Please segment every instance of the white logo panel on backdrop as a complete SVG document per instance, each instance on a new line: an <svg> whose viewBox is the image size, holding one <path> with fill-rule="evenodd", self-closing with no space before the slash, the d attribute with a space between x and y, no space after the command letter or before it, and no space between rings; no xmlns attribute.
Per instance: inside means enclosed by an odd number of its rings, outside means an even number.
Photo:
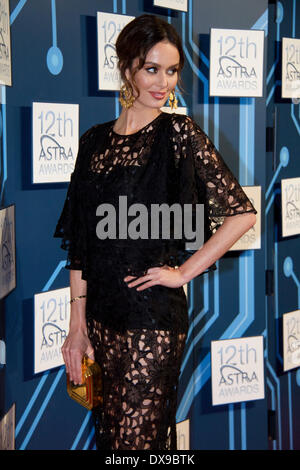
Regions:
<svg viewBox="0 0 300 470"><path fill-rule="evenodd" d="M211 28L210 39L210 96L256 97L261 97L263 93L263 69L264 47L264 31L258 30L244 30L222 29Z"/></svg>
<svg viewBox="0 0 300 470"><path fill-rule="evenodd" d="M282 38L282 98L300 98L300 39L292 38Z"/></svg>
<svg viewBox="0 0 300 470"><path fill-rule="evenodd" d="M300 234L300 177L295 178L283 179L281 181L281 202L282 224L282 236L285 237Z"/></svg>
<svg viewBox="0 0 300 470"><path fill-rule="evenodd" d="M33 183L47 183L66 182L70 181L70 176L74 169L78 150L79 130L79 104L43 103L33 103L32 115L33 143Z"/></svg>
<svg viewBox="0 0 300 470"><path fill-rule="evenodd" d="M98 86L99 90L119 90L121 81L120 77L120 73L117 66L118 61L115 44L120 31L131 21L136 17L109 13L97 12L97 24L98 46Z"/></svg>
<svg viewBox="0 0 300 470"><path fill-rule="evenodd" d="M154 5L155 6L173 9L176 10L183 11L187 12L188 8L188 0L154 0L153 6Z"/></svg>
<svg viewBox="0 0 300 470"><path fill-rule="evenodd" d="M4 297L16 287L16 258L15 235L15 205L11 205L0 210L0 230L1 242L0 285L0 299Z"/></svg>
<svg viewBox="0 0 300 470"><path fill-rule="evenodd" d="M293 311L283 314L283 351L284 367L284 371L287 371L291 369L296 368L300 366L300 310Z"/></svg>
<svg viewBox="0 0 300 470"><path fill-rule="evenodd" d="M35 339L34 366L34 373L38 373L44 371L60 366L64 364L61 349L69 330L70 308L70 287L58 289L34 295L34 319L35 331L34 335Z"/></svg>
<svg viewBox="0 0 300 470"><path fill-rule="evenodd" d="M256 217L256 221L255 225L248 230L228 251L241 250L261 249L261 186L243 186L242 188L246 194L257 211Z"/></svg>
<svg viewBox="0 0 300 470"><path fill-rule="evenodd" d="M211 341L211 370L212 392L212 399L213 405L217 405L256 400L264 398L264 363L263 336L249 337L215 341Z"/></svg>
<svg viewBox="0 0 300 470"><path fill-rule="evenodd" d="M191 420L187 419L186 420L179 422L176 424L177 444L177 449L180 450L190 450L190 421Z"/></svg>
<svg viewBox="0 0 300 470"><path fill-rule="evenodd" d="M0 5L0 28L1 32L0 61L0 85L6 85L11 86L12 82L11 75L12 77L11 62L11 49L10 26L9 0L1 0Z"/></svg>

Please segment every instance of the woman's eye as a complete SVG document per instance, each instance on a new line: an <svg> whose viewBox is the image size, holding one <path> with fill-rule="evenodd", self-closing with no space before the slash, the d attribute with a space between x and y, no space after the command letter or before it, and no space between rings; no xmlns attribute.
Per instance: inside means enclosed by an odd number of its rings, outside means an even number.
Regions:
<svg viewBox="0 0 300 470"><path fill-rule="evenodd" d="M156 73L157 70L156 67L149 67L151 68L146 68L147 72L154 73Z"/></svg>
<svg viewBox="0 0 300 470"><path fill-rule="evenodd" d="M150 67L146 68L146 71L153 74L157 73L158 71L157 67L153 66L154 67ZM177 73L178 69L176 68L168 70L167 74L170 75L175 75L173 74Z"/></svg>

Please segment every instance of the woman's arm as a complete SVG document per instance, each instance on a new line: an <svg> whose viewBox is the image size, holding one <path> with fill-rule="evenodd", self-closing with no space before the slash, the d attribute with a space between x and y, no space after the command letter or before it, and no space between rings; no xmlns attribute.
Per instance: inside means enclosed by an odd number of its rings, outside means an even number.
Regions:
<svg viewBox="0 0 300 470"><path fill-rule="evenodd" d="M77 384L82 382L81 365L82 358L84 354L88 354L93 360L93 349L88 338L86 320L86 298L84 297L75 300L71 304L69 333L62 348L62 352L68 375L69 373L70 380ZM70 270L70 291L71 299L82 295L86 295L87 291L87 281L81 278L82 271L78 270Z"/></svg>
<svg viewBox="0 0 300 470"><path fill-rule="evenodd" d="M86 319L85 315L86 303L86 299L87 298L83 297L71 303L70 329L72 328L77 330L81 330L86 334ZM70 293L71 299L82 295L86 295L87 291L87 281L82 279L82 270L70 270Z"/></svg>
<svg viewBox="0 0 300 470"><path fill-rule="evenodd" d="M127 284L129 288L137 287L137 291L142 291L150 287L157 285L162 285L167 287L176 288L182 286L203 272L216 261L224 255L235 242L255 224L256 218L255 214L250 212L227 217L220 228L212 235L210 239L205 242L201 248L179 267L177 269L166 265L162 267L149 268L146 275L136 279L132 276L127 276L123 279Z"/></svg>
<svg viewBox="0 0 300 470"><path fill-rule="evenodd" d="M256 223L256 215L253 213L244 213L229 217L226 217L222 225L218 229L204 245L185 262L179 267L181 273L184 280L184 284L188 282L203 272L226 253L241 237L245 233Z"/></svg>

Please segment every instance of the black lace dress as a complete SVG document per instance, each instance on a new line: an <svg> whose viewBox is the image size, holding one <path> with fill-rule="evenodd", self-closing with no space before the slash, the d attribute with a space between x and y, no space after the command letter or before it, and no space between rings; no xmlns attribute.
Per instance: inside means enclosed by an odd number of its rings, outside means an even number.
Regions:
<svg viewBox="0 0 300 470"><path fill-rule="evenodd" d="M139 277L146 274L148 268L166 265L173 267L179 266L194 252L186 249L187 239L183 228L181 239L177 238L171 218L169 237L163 236L160 226L158 238L151 238L151 205L156 204L181 204L192 204L194 215L196 204L204 204L204 242L222 225L224 217L246 212L257 212L208 137L192 119L181 115L162 113L148 125L132 135L120 135L113 131L114 121L92 127L81 137L75 168L72 174L64 207L53 236L62 238L61 247L67 251L67 269L82 270L82 278L87 281L86 315L89 335L95 351L95 357L103 369L104 405L93 411L97 448L101 450L124 450L129 449L176 450L176 422L177 390L181 362L188 326L188 313L187 302L183 287L171 288L158 285L139 291L128 286L124 279L128 275ZM119 215L129 229L131 222L140 236L126 236L119 222ZM141 205L147 208L148 220L138 224L137 219ZM106 226L109 238L103 239L104 224L100 226L109 213L109 222ZM208 270L217 268L213 264Z"/></svg>

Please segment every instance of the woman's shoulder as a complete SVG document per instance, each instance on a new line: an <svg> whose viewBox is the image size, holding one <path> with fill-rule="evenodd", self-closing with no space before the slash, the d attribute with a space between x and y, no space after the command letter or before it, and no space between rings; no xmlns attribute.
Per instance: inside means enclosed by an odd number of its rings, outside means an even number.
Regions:
<svg viewBox="0 0 300 470"><path fill-rule="evenodd" d="M109 129L111 125L112 126L115 121L116 120L112 120L107 122L103 123L96 124L89 128L81 135L80 140L80 144L84 144L89 141L100 136Z"/></svg>
<svg viewBox="0 0 300 470"><path fill-rule="evenodd" d="M172 132L176 134L185 134L189 135L190 134L194 134L196 131L201 132L201 129L194 119L189 116L185 114L181 114L174 112L176 113L170 113L169 118L169 119L171 126Z"/></svg>

